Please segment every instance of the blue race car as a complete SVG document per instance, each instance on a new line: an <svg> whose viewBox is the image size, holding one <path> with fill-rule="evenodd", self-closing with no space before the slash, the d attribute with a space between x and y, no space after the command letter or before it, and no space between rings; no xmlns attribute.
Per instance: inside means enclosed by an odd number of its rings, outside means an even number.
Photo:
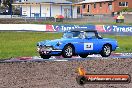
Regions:
<svg viewBox="0 0 132 88"><path fill-rule="evenodd" d="M75 31L70 31L64 32L63 37L61 39L49 40L42 41L37 43L37 50L42 58L44 59L48 59L52 56L58 56L62 55L65 58L71 58L73 56L78 55L83 58L86 58L88 55L93 54L99 54L103 57L107 57L110 56L112 51L115 51L118 46L117 41L113 39L106 38L102 38L97 32L96 30L86 30L80 31L82 30L77 31L73 30Z"/></svg>

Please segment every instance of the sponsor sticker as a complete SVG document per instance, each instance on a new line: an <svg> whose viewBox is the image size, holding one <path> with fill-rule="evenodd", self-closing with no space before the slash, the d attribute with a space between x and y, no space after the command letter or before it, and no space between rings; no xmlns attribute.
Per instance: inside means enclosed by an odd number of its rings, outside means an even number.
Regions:
<svg viewBox="0 0 132 88"><path fill-rule="evenodd" d="M93 50L93 43L84 43L84 50Z"/></svg>

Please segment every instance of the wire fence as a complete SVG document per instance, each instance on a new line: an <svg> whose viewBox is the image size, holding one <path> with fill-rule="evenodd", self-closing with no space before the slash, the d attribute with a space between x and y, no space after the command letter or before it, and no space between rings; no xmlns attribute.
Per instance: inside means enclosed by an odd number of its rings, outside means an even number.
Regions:
<svg viewBox="0 0 132 88"><path fill-rule="evenodd" d="M77 18L64 18L63 22L64 20L64 22L68 22L71 23L69 22L73 23L71 22L80 23L112 23L117 21L110 15L102 15L88 16L84 16L78 15ZM53 17L43 17L39 18L41 17L36 18L34 17L30 18L30 17L19 16L15 15L11 17L12 16L7 15L9 16L1 15L0 16L0 24L2 22L7 23L5 22L9 23L14 21L17 23L18 22L19 24L19 20L21 22L29 22L29 23L34 21L35 22L41 22L48 21L55 22L55 18ZM123 16L125 17L124 21L126 23L132 23L132 19L131 21L132 17L132 14L128 14Z"/></svg>

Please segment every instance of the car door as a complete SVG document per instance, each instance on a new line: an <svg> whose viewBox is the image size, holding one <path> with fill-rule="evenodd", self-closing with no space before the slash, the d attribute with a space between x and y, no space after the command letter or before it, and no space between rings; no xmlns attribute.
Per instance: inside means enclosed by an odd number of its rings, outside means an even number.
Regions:
<svg viewBox="0 0 132 88"><path fill-rule="evenodd" d="M82 54L84 51L84 41L85 39L84 32L79 32L79 33L76 39L74 39L75 52L78 54Z"/></svg>
<svg viewBox="0 0 132 88"><path fill-rule="evenodd" d="M84 40L84 47L83 45L84 49L84 53L99 53L102 47L101 43L101 39L98 38L96 34L96 32L92 31L94 32L86 32L85 35L86 36Z"/></svg>

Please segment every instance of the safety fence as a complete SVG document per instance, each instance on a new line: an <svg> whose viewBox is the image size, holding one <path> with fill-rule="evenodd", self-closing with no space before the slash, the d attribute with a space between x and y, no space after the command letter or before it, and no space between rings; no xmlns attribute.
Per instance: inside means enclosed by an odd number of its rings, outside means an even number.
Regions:
<svg viewBox="0 0 132 88"><path fill-rule="evenodd" d="M76 29L80 30L78 29L93 30L97 30L99 32L108 34L112 34L127 35L132 35L132 26L125 26L109 25L50 25L34 24L0 24L0 31L35 31L50 32L61 32L68 31Z"/></svg>

